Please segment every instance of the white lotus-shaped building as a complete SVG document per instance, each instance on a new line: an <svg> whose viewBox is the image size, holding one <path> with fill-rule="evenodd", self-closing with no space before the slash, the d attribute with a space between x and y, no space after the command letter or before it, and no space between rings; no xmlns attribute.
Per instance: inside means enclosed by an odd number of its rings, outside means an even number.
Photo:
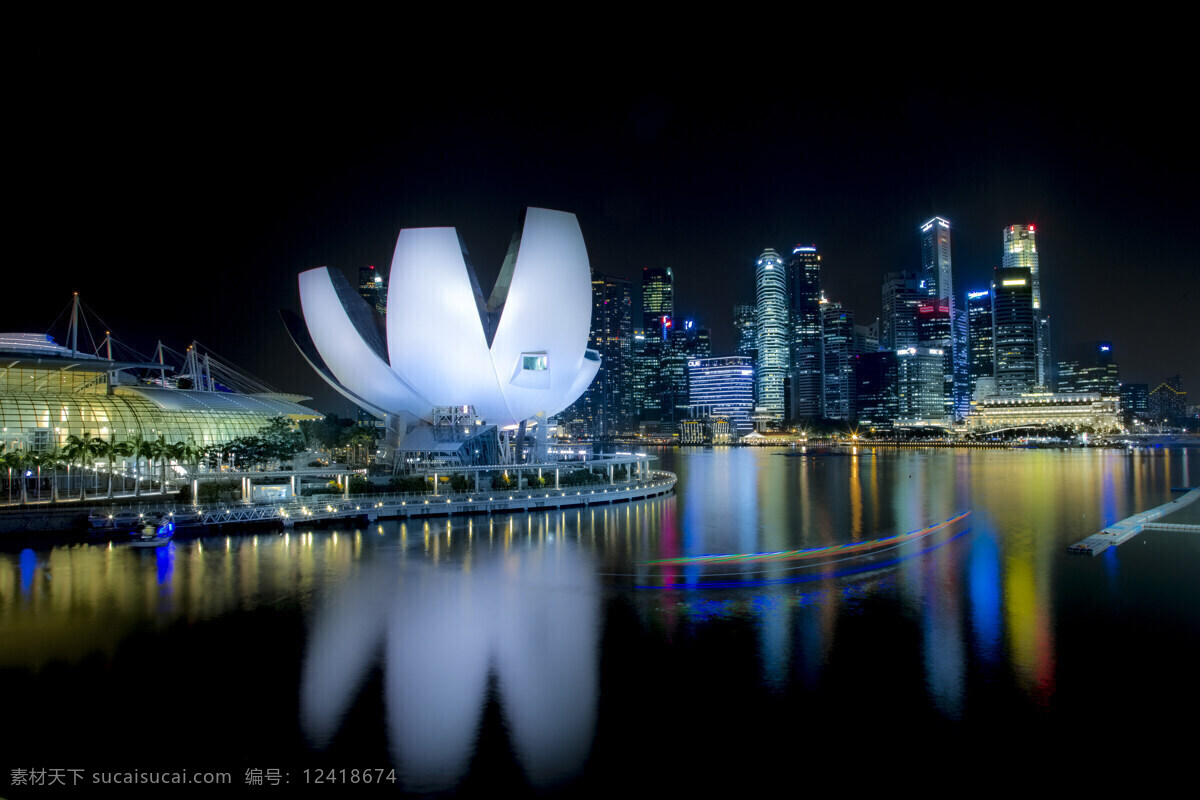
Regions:
<svg viewBox="0 0 1200 800"><path fill-rule="evenodd" d="M578 221L572 213L529 207L511 243L491 296L485 301L465 247L454 227L401 229L389 276L385 330L380 330L379 318L339 271L324 267L304 272L298 277L305 332L294 317L288 324L294 340L317 372L354 403L381 416L408 412L429 422L434 407L471 405L484 422L506 428L527 420L544 420L568 406L589 386L600 366L599 354L587 348L592 304L589 261Z"/></svg>

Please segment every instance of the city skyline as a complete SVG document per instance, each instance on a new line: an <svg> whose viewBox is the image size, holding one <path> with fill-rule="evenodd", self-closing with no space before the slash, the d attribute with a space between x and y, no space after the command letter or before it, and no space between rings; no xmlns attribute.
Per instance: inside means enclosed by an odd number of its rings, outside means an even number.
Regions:
<svg viewBox="0 0 1200 800"><path fill-rule="evenodd" d="M1152 104L1136 122L1105 117L1102 87L1084 88L1069 100L1034 90L1035 124L1021 125L994 113L994 97L955 81L953 123L943 130L920 118L918 90L884 85L849 94L817 90L801 110L779 102L768 137L754 109L772 94L765 88L710 103L698 86L586 86L562 107L548 107L536 95L519 101L478 89L463 96L416 90L408 107L359 124L322 126L319 132L255 107L255 97L219 74L210 79L229 93L200 120L179 99L143 107L79 94L80 108L51 103L46 92L77 62L52 49L41 55L44 71L16 98L21 146L28 157L15 172L17 263L48 266L9 270L8 287L23 303L10 311L7 329L40 332L76 291L128 343L148 353L158 337L178 349L194 337L280 388L314 395L316 407L334 411L346 404L324 388L291 348L276 309L299 309L295 276L318 266L338 267L355 283L359 268L389 263L397 228L455 224L485 285L497 275L514 221L526 206L561 208L578 216L594 273L636 280L644 267L673 269L676 313L712 330L714 356L736 353L733 305L754 302L753 261L768 246L786 255L797 242L816 244L822 255L822 288L865 325L880 313L880 287L886 273L920 269L919 224L937 215L953 224L956 302L987 285L1001 259L1000 234L1007 225L1037 225L1043 310L1051 316L1053 351L1086 341L1112 341L1124 380L1155 385L1174 373L1195 393L1200 359L1194 348L1171 346L1195 299L1192 185L1199 174L1173 107ZM184 88L198 92L204 76L181 64ZM282 86L279 103L300 98L301 88ZM89 119L86 137L66 122ZM800 115L821 125L788 125ZM152 119L155 136L137 136Z"/></svg>

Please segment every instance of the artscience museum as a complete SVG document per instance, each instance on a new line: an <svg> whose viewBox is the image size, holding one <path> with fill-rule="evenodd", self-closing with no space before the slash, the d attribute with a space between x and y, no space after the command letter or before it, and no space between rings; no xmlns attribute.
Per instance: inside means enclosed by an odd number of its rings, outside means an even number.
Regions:
<svg viewBox="0 0 1200 800"><path fill-rule="evenodd" d="M448 461L478 464L479 459L466 457L478 449L461 444L489 429L506 441L510 430L534 430L542 442L550 420L585 391L601 366L598 352L588 349L591 308L590 264L575 214L529 207L514 234L495 285L488 297L484 296L463 241L454 227L401 229L391 266L385 319L364 300L338 270L325 267L309 270L298 276L303 319L284 312L292 339L315 370L334 388L357 405L388 422L390 444L410 450L442 451ZM508 446L501 444L498 456L505 461Z"/></svg>

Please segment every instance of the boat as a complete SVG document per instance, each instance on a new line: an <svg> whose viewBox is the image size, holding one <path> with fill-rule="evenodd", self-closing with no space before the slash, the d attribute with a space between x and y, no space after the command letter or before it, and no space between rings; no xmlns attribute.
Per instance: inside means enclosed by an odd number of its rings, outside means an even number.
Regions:
<svg viewBox="0 0 1200 800"><path fill-rule="evenodd" d="M155 521L149 521L139 530L132 531L131 536L136 537L130 542L130 546L138 548L146 548L161 547L170 543L175 527L173 520L168 519L165 523L159 524Z"/></svg>

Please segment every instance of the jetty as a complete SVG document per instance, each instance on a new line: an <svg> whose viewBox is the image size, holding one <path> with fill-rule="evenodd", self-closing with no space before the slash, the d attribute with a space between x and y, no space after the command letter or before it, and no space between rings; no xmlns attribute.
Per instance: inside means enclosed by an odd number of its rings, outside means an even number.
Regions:
<svg viewBox="0 0 1200 800"><path fill-rule="evenodd" d="M1177 520L1179 511L1200 499L1200 487L1190 490L1181 497L1152 509L1138 513L1111 525L1098 533L1092 535L1068 547L1068 552L1089 555L1099 555L1110 547L1122 544L1147 529L1190 531L1200 532L1200 524L1194 524Z"/></svg>
<svg viewBox="0 0 1200 800"><path fill-rule="evenodd" d="M208 529L228 525L265 524L284 528L341 521L374 522L379 520L450 515L512 513L627 502L665 495L673 491L677 480L675 473L649 469L646 478L622 483L565 488L504 490L465 493L368 495L346 499L340 496L308 497L273 503L222 503L206 506L142 506L135 509L108 509L92 514L89 521L92 532L122 531L148 518L173 520L181 532L193 528Z"/></svg>

